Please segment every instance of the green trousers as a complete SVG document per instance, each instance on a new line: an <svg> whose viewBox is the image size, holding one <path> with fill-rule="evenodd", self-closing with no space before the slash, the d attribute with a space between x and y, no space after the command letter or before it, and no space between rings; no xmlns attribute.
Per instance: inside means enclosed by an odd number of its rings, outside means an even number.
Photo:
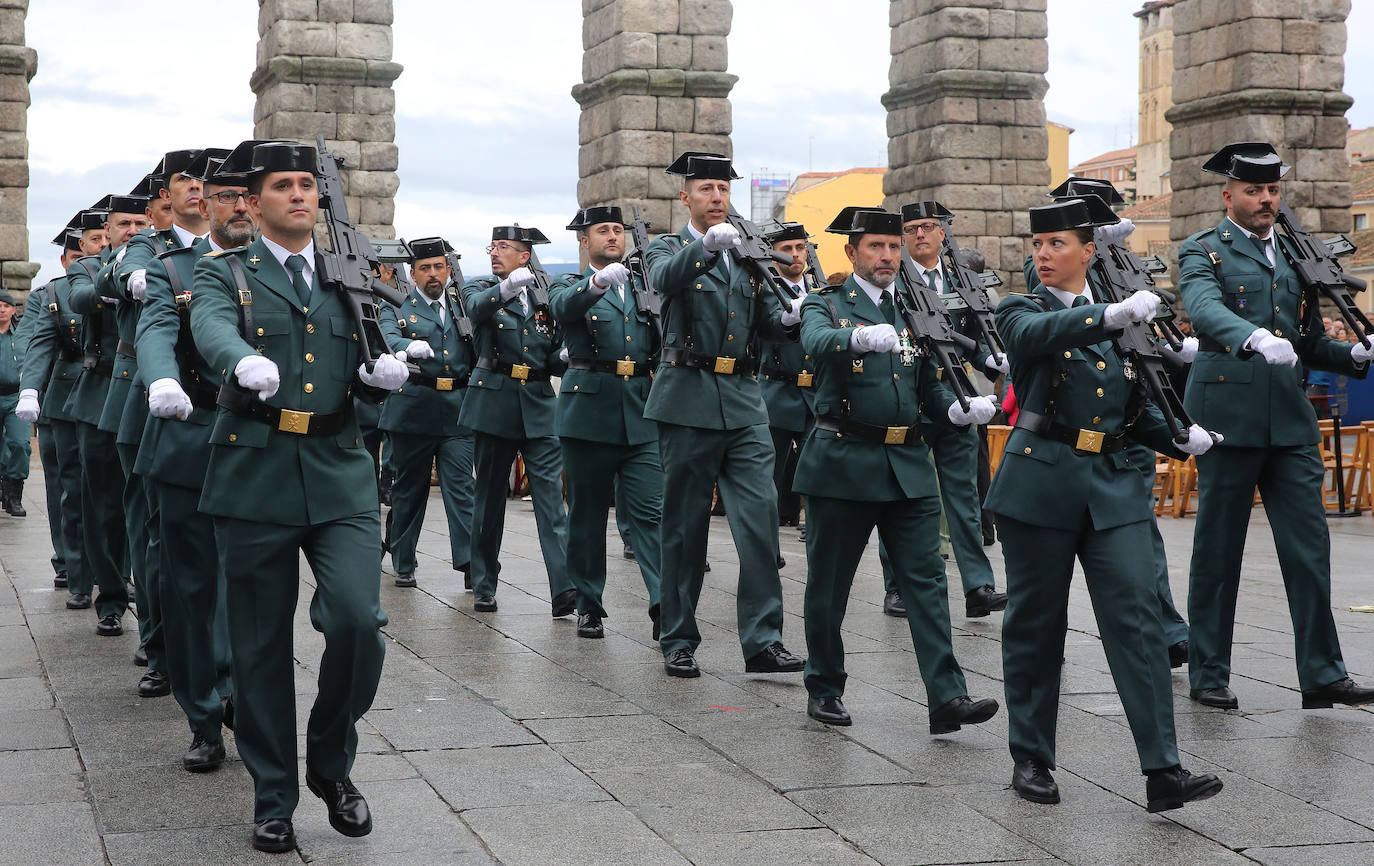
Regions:
<svg viewBox="0 0 1374 866"><path fill-rule="evenodd" d="M84 540L82 530L82 496L83 480L77 424L71 421L52 419L48 426L52 437L57 468L54 477L61 488L60 510L64 565L67 572L69 594L90 594L93 589L93 582L84 551Z"/></svg>
<svg viewBox="0 0 1374 866"><path fill-rule="evenodd" d="M389 525L389 547L395 574L413 574L417 568L416 550L429 498L431 470L437 460L438 479L447 519L452 567L461 570L469 567L474 494L473 461L473 439L471 435L440 437L390 431L387 438L386 461L393 469L394 477Z"/></svg>
<svg viewBox="0 0 1374 866"><path fill-rule="evenodd" d="M122 497L124 482L115 445L115 435L98 429L95 425L76 421L78 441L80 446L82 492L81 496L83 565L90 571L82 577L86 593L93 586L100 588L94 602L97 618L113 615L122 616L128 607L129 600L125 579L129 572L128 537L124 521Z"/></svg>
<svg viewBox="0 0 1374 866"><path fill-rule="evenodd" d="M37 434L41 464L43 469L45 500L48 524L53 553L50 559L55 575L67 571L66 562L69 555L63 533L63 523L61 507L62 490L57 455L57 447L50 425L46 420L37 424Z"/></svg>
<svg viewBox="0 0 1374 866"><path fill-rule="evenodd" d="M615 520L618 533L623 545L630 546L630 523L628 513L628 507L625 502L618 477L615 482L616 487L614 508L615 512Z"/></svg>
<svg viewBox="0 0 1374 866"><path fill-rule="evenodd" d="M1076 558L1082 566L1107 661L1135 742L1142 772L1178 765L1169 662L1160 616L1155 559L1141 554L1150 549L1150 521L1144 520L1105 530L1094 529L1086 511L1082 528L1073 531L1030 525L998 514L997 527L1004 548L1009 601L1002 624L1003 666L1009 723L1009 745L1014 761L1034 760L1054 768L1061 671L1067 626L1069 590Z"/></svg>
<svg viewBox="0 0 1374 866"><path fill-rule="evenodd" d="M198 510L201 490L148 480L149 490L158 502L160 577L157 588L161 613L165 668L170 680L173 695L187 717L190 729L212 743L221 740L222 708L220 699L232 695L224 578L216 545L213 519Z"/></svg>
<svg viewBox="0 0 1374 866"><path fill-rule="evenodd" d="M778 507L780 524L784 522L794 524L800 520L801 502L800 495L793 492L792 485L799 453L805 444L808 431L799 432L776 427L770 427L770 435L774 449L774 484L778 494Z"/></svg>
<svg viewBox="0 0 1374 866"><path fill-rule="evenodd" d="M809 566L804 607L808 655L804 677L808 693L814 697L842 697L846 680L841 629L857 567L875 526L892 557L893 572L907 611L907 619L929 707L934 709L968 692L965 678L953 652L945 567L939 552L939 500L933 497L883 502L846 500L811 495L807 500L808 516L807 553Z"/></svg>
<svg viewBox="0 0 1374 866"><path fill-rule="evenodd" d="M695 650L701 639L694 612L702 589L713 485L719 488L740 562L736 602L739 639L746 660L782 638L783 599L776 561L777 529L777 499L773 484L773 447L766 423L734 430L711 430L659 422L659 447L664 473L664 501L661 548L661 648L665 656L679 649Z"/></svg>
<svg viewBox="0 0 1374 866"><path fill-rule="evenodd" d="M16 395L0 397L0 473L4 478L24 480L28 478L30 470L32 425L24 421L14 414L18 399Z"/></svg>
<svg viewBox="0 0 1374 866"><path fill-rule="evenodd" d="M1189 586L1188 615L1190 626L1190 684L1195 690L1228 685L1237 595L1254 490L1258 487L1272 530L1294 630L1298 678L1302 690L1317 689L1347 676L1331 609L1330 570L1330 542L1322 494L1324 470L1316 444L1287 448L1217 447L1197 459L1199 499Z"/></svg>
<svg viewBox="0 0 1374 866"><path fill-rule="evenodd" d="M299 585L299 556L303 552L317 584L309 607L312 626L325 637L319 665L318 690L306 727L306 768L326 780L341 781L350 775L357 749L356 721L370 708L381 674L385 650L380 628L388 622L379 604L380 522L376 510L316 526L286 526L218 517L214 519L216 543L224 573L234 688L236 745L255 785L254 821L291 818L298 801L298 783L295 670L292 635Z"/></svg>
<svg viewBox="0 0 1374 866"><path fill-rule="evenodd" d="M123 512L130 570L133 579L139 638L148 656L149 670L165 671L160 590L158 586L160 573L158 534L154 529L156 503L150 501L151 492L147 488L143 477L132 471L139 447L131 444L117 444L116 448L124 475Z"/></svg>
<svg viewBox="0 0 1374 866"><path fill-rule="evenodd" d="M663 509L663 475L656 441L635 445L620 445L563 437L561 441L567 482L569 521L567 556L569 576L579 595L579 613L607 616L601 601L606 582L606 540L608 513L614 503L622 503L630 540L648 594L650 619L658 617L660 602L660 527ZM617 517L621 517L621 505L617 504Z"/></svg>
<svg viewBox="0 0 1374 866"><path fill-rule="evenodd" d="M471 532L471 574L474 595L495 596L500 569L499 559L510 480L510 471L518 452L522 456L533 502L541 552L546 567L551 597L573 588L568 575L566 562L567 522L562 489L562 456L558 438L553 436L514 440L475 432L474 437L474 459L476 474L476 500Z"/></svg>
<svg viewBox="0 0 1374 866"><path fill-rule="evenodd" d="M1156 579L1159 602L1161 623L1164 630L1165 640L1169 646L1189 639L1189 629L1187 623L1177 609L1173 599L1170 584L1166 550L1156 519L1152 517L1150 521L1152 548L1157 575Z"/></svg>

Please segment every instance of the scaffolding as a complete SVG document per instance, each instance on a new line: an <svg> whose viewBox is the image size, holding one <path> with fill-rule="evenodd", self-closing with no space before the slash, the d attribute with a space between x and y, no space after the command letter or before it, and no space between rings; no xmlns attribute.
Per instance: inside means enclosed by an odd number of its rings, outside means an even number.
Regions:
<svg viewBox="0 0 1374 866"><path fill-rule="evenodd" d="M786 197L791 181L789 174L774 174L765 172L751 174L751 189L750 220L756 223L762 223L772 218L777 204Z"/></svg>

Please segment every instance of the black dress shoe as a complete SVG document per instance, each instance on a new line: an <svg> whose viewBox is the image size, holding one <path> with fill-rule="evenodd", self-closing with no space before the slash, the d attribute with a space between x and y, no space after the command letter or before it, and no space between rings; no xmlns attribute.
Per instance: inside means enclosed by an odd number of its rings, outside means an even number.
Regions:
<svg viewBox="0 0 1374 866"><path fill-rule="evenodd" d="M349 779L331 781L320 778L307 769L305 779L309 790L325 802L330 825L344 836L359 837L369 834L373 828L370 811L365 799Z"/></svg>
<svg viewBox="0 0 1374 866"><path fill-rule="evenodd" d="M68 574L66 569L55 574L53 580L53 585L55 589L62 589L68 587Z"/></svg>
<svg viewBox="0 0 1374 866"><path fill-rule="evenodd" d="M580 614L578 618L577 633L579 637L594 639L599 639L604 637L604 629L602 623L602 618L596 614Z"/></svg>
<svg viewBox="0 0 1374 866"><path fill-rule="evenodd" d="M1235 694L1226 686L1190 690L1190 698L1206 706L1223 709L1238 709L1238 700Z"/></svg>
<svg viewBox="0 0 1374 866"><path fill-rule="evenodd" d="M576 612L577 606L578 594L575 589L568 589L561 592L552 599L552 617L556 618L568 615Z"/></svg>
<svg viewBox="0 0 1374 866"><path fill-rule="evenodd" d="M496 599L492 596L477 595L474 599L474 610L480 612L494 612L498 609Z"/></svg>
<svg viewBox="0 0 1374 866"><path fill-rule="evenodd" d="M999 706L998 702L992 699L983 699L975 700L965 695L954 698L929 714L930 734L943 734L959 730L963 724L977 724L989 720L997 713Z"/></svg>
<svg viewBox="0 0 1374 866"><path fill-rule="evenodd" d="M1149 772L1147 780L1147 811L1152 813L1180 808L1187 802L1209 798L1222 790L1224 784L1214 773L1195 776L1180 767L1176 766L1168 769Z"/></svg>
<svg viewBox="0 0 1374 866"><path fill-rule="evenodd" d="M988 531L984 530L982 537L983 547L989 547L994 546L996 542L996 536L995 531Z"/></svg>
<svg viewBox="0 0 1374 866"><path fill-rule="evenodd" d="M745 667L746 672L782 673L801 672L804 668L805 660L789 652L781 642L775 642L747 660Z"/></svg>
<svg viewBox="0 0 1374 866"><path fill-rule="evenodd" d="M1039 762L1026 760L1015 763L1012 781L1012 787L1020 797L1032 802L1046 804L1056 804L1060 802L1059 789L1048 768Z"/></svg>
<svg viewBox="0 0 1374 866"><path fill-rule="evenodd" d="M625 560L636 561L636 555L630 544L626 543L623 547L622 555Z"/></svg>
<svg viewBox="0 0 1374 866"><path fill-rule="evenodd" d="M394 581L394 585L398 587L409 588L414 588L417 584L413 571L408 573L400 573L395 576Z"/></svg>
<svg viewBox="0 0 1374 866"><path fill-rule="evenodd" d="M108 614L100 619L97 625L96 633L101 636L115 636L122 635L123 631L120 614Z"/></svg>
<svg viewBox="0 0 1374 866"><path fill-rule="evenodd" d="M786 561L783 556L779 555L777 558L777 568L780 570L786 567Z"/></svg>
<svg viewBox="0 0 1374 866"><path fill-rule="evenodd" d="M136 666L147 667L149 663L145 644L140 643L133 654L133 662Z"/></svg>
<svg viewBox="0 0 1374 866"><path fill-rule="evenodd" d="M1307 709L1330 708L1336 703L1353 706L1365 705L1374 702L1374 688L1357 685L1348 677L1313 690L1302 692L1302 708Z"/></svg>
<svg viewBox="0 0 1374 866"><path fill-rule="evenodd" d="M170 681L166 674L161 671L150 670L143 675L138 685L138 696L145 698L159 697L170 694Z"/></svg>
<svg viewBox="0 0 1374 866"><path fill-rule="evenodd" d="M665 657L664 665L665 673L670 676L684 678L695 678L700 676L700 670L696 663L691 651L687 649L677 649Z"/></svg>
<svg viewBox="0 0 1374 866"><path fill-rule="evenodd" d="M87 593L75 593L70 595L66 602L66 608L75 610L88 609L92 606L91 595Z"/></svg>
<svg viewBox="0 0 1374 866"><path fill-rule="evenodd" d="M1187 662L1189 653L1189 642L1185 639L1169 646L1168 651L1169 660L1171 669L1176 669L1181 667Z"/></svg>
<svg viewBox="0 0 1374 866"><path fill-rule="evenodd" d="M839 697L824 697L820 698L808 697L807 712L808 716L828 725L841 726L848 726L852 724L852 720Z"/></svg>
<svg viewBox="0 0 1374 866"><path fill-rule="evenodd" d="M988 616L991 612L1005 610L1008 598L1006 594L997 592L991 587L984 586L976 589L966 594L966 617L973 618Z"/></svg>
<svg viewBox="0 0 1374 866"><path fill-rule="evenodd" d="M907 614L903 599L898 591L890 591L885 594L883 606L883 613L888 616L899 618L905 618Z"/></svg>
<svg viewBox="0 0 1374 866"><path fill-rule="evenodd" d="M182 761L184 769L190 772L199 773L209 772L218 769L224 762L226 755L222 739L211 743L199 734L195 734L191 746L183 757Z"/></svg>
<svg viewBox="0 0 1374 866"><path fill-rule="evenodd" d="M295 849L295 839L291 821L283 819L275 818L256 822L252 837L252 848L268 853L284 853Z"/></svg>

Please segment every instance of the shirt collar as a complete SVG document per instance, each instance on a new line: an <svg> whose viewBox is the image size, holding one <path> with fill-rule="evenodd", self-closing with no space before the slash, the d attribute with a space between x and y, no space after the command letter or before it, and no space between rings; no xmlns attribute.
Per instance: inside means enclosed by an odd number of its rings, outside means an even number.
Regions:
<svg viewBox="0 0 1374 866"><path fill-rule="evenodd" d="M212 234L207 233L206 238L211 252L220 252L225 249L216 243Z"/></svg>
<svg viewBox="0 0 1374 866"><path fill-rule="evenodd" d="M699 240L704 237L704 233L697 230L689 218L686 226L687 230L690 234L693 240Z"/></svg>
<svg viewBox="0 0 1374 866"><path fill-rule="evenodd" d="M870 299L876 307L881 303L881 296L884 291L888 291L873 284L856 274L853 277L855 281Z"/></svg>
<svg viewBox="0 0 1374 866"><path fill-rule="evenodd" d="M1263 242L1269 242L1273 237L1273 229L1272 225L1267 236L1261 237L1232 220L1233 224L1245 235L1251 239Z"/></svg>
<svg viewBox="0 0 1374 866"><path fill-rule="evenodd" d="M260 239L289 276L290 272L285 263L287 258L293 253L264 235ZM313 237L299 254L305 258L305 265L302 272L303 278L309 283L313 277L314 261L314 245Z"/></svg>
<svg viewBox="0 0 1374 866"><path fill-rule="evenodd" d="M442 291L437 299L432 299L416 284L413 289L414 294L422 301L433 307L437 306L441 308L446 308L446 291Z"/></svg>
<svg viewBox="0 0 1374 866"><path fill-rule="evenodd" d="M174 222L171 227L183 246L190 247L196 239L202 236L193 234L188 230L178 225Z"/></svg>
<svg viewBox="0 0 1374 866"><path fill-rule="evenodd" d="M1072 307L1074 302L1079 295L1071 292L1048 286L1044 286L1066 307ZM1095 297L1092 291L1091 284L1086 282L1085 277L1085 284L1081 295L1086 298L1089 304L1095 303Z"/></svg>

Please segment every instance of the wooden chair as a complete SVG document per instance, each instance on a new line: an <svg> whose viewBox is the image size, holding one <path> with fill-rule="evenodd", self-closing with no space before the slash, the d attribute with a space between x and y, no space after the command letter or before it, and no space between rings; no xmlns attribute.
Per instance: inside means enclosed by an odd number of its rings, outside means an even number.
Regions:
<svg viewBox="0 0 1374 866"><path fill-rule="evenodd" d="M987 435L991 473L995 474L1002 458L1008 437L1012 429L1009 425L987 425Z"/></svg>
<svg viewBox="0 0 1374 866"><path fill-rule="evenodd" d="M1160 455L1156 461L1153 491L1155 502L1154 512L1157 516L1171 513L1174 488L1175 460Z"/></svg>
<svg viewBox="0 0 1374 866"><path fill-rule="evenodd" d="M1194 502L1197 486L1197 473L1195 459L1191 456L1185 461L1171 460L1176 467L1174 474L1173 499L1173 517L1178 518L1197 513Z"/></svg>

